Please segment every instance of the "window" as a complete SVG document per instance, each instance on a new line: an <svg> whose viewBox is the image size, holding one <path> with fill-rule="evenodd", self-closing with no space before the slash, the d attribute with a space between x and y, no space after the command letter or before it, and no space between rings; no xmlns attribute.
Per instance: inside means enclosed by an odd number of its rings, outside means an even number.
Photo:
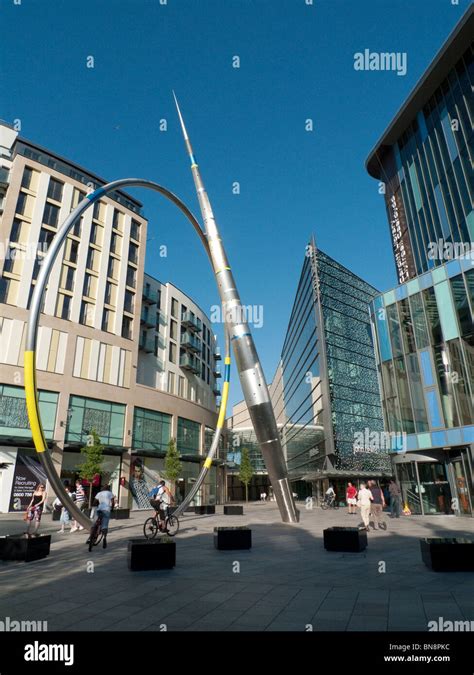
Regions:
<svg viewBox="0 0 474 675"><path fill-rule="evenodd" d="M154 337L154 355L157 356L158 356L159 348L159 337L160 336L156 335Z"/></svg>
<svg viewBox="0 0 474 675"><path fill-rule="evenodd" d="M187 397L186 396L186 379L180 375L179 380L179 386L178 395L183 398Z"/></svg>
<svg viewBox="0 0 474 675"><path fill-rule="evenodd" d="M103 245L102 244L103 238L103 228L100 224L93 223L91 229L91 235L90 239L91 243L93 243L99 246Z"/></svg>
<svg viewBox="0 0 474 675"><path fill-rule="evenodd" d="M125 291L124 310L128 312L133 313L134 309L134 306L135 294L129 291Z"/></svg>
<svg viewBox="0 0 474 675"><path fill-rule="evenodd" d="M63 288L69 291L73 291L74 283L74 276L75 272L74 268L68 266L64 266L63 271Z"/></svg>
<svg viewBox="0 0 474 675"><path fill-rule="evenodd" d="M131 231L130 236L137 241L139 241L140 237L140 223L137 221L132 219L131 226Z"/></svg>
<svg viewBox="0 0 474 675"><path fill-rule="evenodd" d="M138 262L138 246L132 243L129 244L129 249L128 260L133 263L137 264Z"/></svg>
<svg viewBox="0 0 474 675"><path fill-rule="evenodd" d="M59 202L62 200L63 188L63 183L53 178L50 178L48 189L47 197L54 200Z"/></svg>
<svg viewBox="0 0 474 675"><path fill-rule="evenodd" d="M92 288L93 278L91 274L87 273L86 272L84 279L83 295L89 297L93 297L92 294Z"/></svg>
<svg viewBox="0 0 474 675"><path fill-rule="evenodd" d="M200 446L200 433L201 425L198 423L184 418L178 417L177 447L180 453L185 454L199 454Z"/></svg>
<svg viewBox="0 0 474 675"><path fill-rule="evenodd" d="M38 242L41 246L42 250L47 249L50 245L54 239L55 233L42 227L40 231Z"/></svg>
<svg viewBox="0 0 474 675"><path fill-rule="evenodd" d="M170 335L171 339L176 340L177 340L177 322L173 320L171 320L170 331Z"/></svg>
<svg viewBox="0 0 474 675"><path fill-rule="evenodd" d="M18 219L16 217L13 222L12 227L10 234L10 241L15 242L16 242L20 241L22 232L22 228L25 222Z"/></svg>
<svg viewBox="0 0 474 675"><path fill-rule="evenodd" d="M76 222L73 227L69 234L71 234L77 237L81 237L81 232L83 221L82 215Z"/></svg>
<svg viewBox="0 0 474 675"><path fill-rule="evenodd" d="M31 168L26 166L23 173L22 181L21 186L27 189L29 189L30 188L33 171Z"/></svg>
<svg viewBox="0 0 474 675"><path fill-rule="evenodd" d="M135 288L136 286L136 269L129 266L128 265L127 270L126 285L131 286L129 287Z"/></svg>
<svg viewBox="0 0 474 675"><path fill-rule="evenodd" d="M113 213L113 228L117 229L118 231L122 231L123 227L123 222L124 214L119 211L115 209Z"/></svg>
<svg viewBox="0 0 474 675"><path fill-rule="evenodd" d="M105 294L105 298L104 303L110 305L114 305L115 303L115 294L116 286L112 284L108 281L106 284Z"/></svg>
<svg viewBox="0 0 474 675"><path fill-rule="evenodd" d="M10 279L1 276L0 281L0 303L7 303L8 294L9 290L10 283Z"/></svg>
<svg viewBox="0 0 474 675"><path fill-rule="evenodd" d="M104 219L105 205L103 202L99 201L94 203L93 212L93 219L100 220L98 221L103 221Z"/></svg>
<svg viewBox="0 0 474 675"><path fill-rule="evenodd" d="M171 314L174 318L178 318L178 302L176 299L172 298L171 305Z"/></svg>
<svg viewBox="0 0 474 675"><path fill-rule="evenodd" d="M107 276L113 279L118 279L118 271L119 265L117 259L113 258L110 258L109 261L108 265L108 269Z"/></svg>
<svg viewBox="0 0 474 675"><path fill-rule="evenodd" d="M56 311L56 316L65 320L69 320L70 316L71 300L72 300L71 296L66 295L59 293L58 296Z"/></svg>
<svg viewBox="0 0 474 675"><path fill-rule="evenodd" d="M154 450L166 452L171 435L172 416L167 414L135 407L134 412L133 447L149 450Z"/></svg>
<svg viewBox="0 0 474 675"><path fill-rule="evenodd" d="M23 215L25 211L27 196L24 192L20 192L18 197L16 209L16 213Z"/></svg>
<svg viewBox="0 0 474 675"><path fill-rule="evenodd" d="M128 339L132 339L132 319L129 317L124 316L122 322L122 329L121 333L124 338Z"/></svg>
<svg viewBox="0 0 474 675"><path fill-rule="evenodd" d="M169 361L172 363L176 363L176 345L172 343L170 343L169 346Z"/></svg>
<svg viewBox="0 0 474 675"><path fill-rule="evenodd" d="M79 242L69 239L68 239L66 244L66 248L65 259L66 260L73 263L77 263L78 256Z"/></svg>
<svg viewBox="0 0 474 675"><path fill-rule="evenodd" d="M113 325L115 317L115 312L109 309L105 309L103 313L102 324L102 330L108 332L113 332Z"/></svg>
<svg viewBox="0 0 474 675"><path fill-rule="evenodd" d="M32 275L32 280L34 281L37 279L43 259L42 257L37 257L34 264Z"/></svg>
<svg viewBox="0 0 474 675"><path fill-rule="evenodd" d="M175 388L175 374L172 372L168 372L168 385L167 389L168 393L174 394Z"/></svg>
<svg viewBox="0 0 474 675"><path fill-rule="evenodd" d="M50 203L46 202L43 215L43 223L49 225L53 227L57 227L58 222L59 218L59 207Z"/></svg>
<svg viewBox="0 0 474 675"><path fill-rule="evenodd" d="M110 248L113 253L120 254L121 249L122 245L122 237L116 233L114 231L112 234L111 240L111 244Z"/></svg>
<svg viewBox="0 0 474 675"><path fill-rule="evenodd" d="M96 271L98 270L98 266L99 254L95 249L89 248L86 265L87 268ZM112 260L109 261L109 265L110 267L110 262L112 262Z"/></svg>
<svg viewBox="0 0 474 675"><path fill-rule="evenodd" d="M93 322L94 306L93 304L84 301L81 303L81 307L79 321L81 324L91 326Z"/></svg>

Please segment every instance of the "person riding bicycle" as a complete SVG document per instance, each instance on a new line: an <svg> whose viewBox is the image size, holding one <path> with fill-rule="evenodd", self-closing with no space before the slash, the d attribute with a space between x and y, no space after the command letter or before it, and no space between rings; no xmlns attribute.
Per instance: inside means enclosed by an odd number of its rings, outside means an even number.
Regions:
<svg viewBox="0 0 474 675"><path fill-rule="evenodd" d="M174 500L172 495L164 480L161 480L157 486L150 492L150 503L157 513L158 513L160 521L160 529L164 529L167 512L167 509Z"/></svg>
<svg viewBox="0 0 474 675"><path fill-rule="evenodd" d="M103 489L94 497L98 504L96 511L97 517L101 517L101 531L103 534L103 548L107 548L107 534L111 511L114 507L115 503L115 498L113 494L110 490L110 485L105 485Z"/></svg>
<svg viewBox="0 0 474 675"><path fill-rule="evenodd" d="M330 485L325 494L325 498L324 499L326 503L328 506L332 506L335 500L336 496L336 494L332 485Z"/></svg>

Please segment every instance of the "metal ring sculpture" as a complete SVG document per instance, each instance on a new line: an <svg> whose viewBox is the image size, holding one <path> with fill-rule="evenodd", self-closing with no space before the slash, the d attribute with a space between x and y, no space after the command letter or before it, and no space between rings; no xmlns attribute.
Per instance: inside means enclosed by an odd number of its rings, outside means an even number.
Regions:
<svg viewBox="0 0 474 675"><path fill-rule="evenodd" d="M81 215L95 202L102 197L120 188L129 187L142 187L151 189L161 194L175 204L184 214L194 227L212 264L212 258L207 238L193 214L177 196L162 186L152 181L142 179L128 178L114 181L97 189L85 197L71 213L60 227L49 248L41 267L32 297L30 313L27 326L27 333L24 360L24 374L27 410L34 444L47 477L55 492L63 504L78 522L89 529L93 522L82 512L77 507L68 495L56 471L44 434L38 402L36 378L36 349L40 310L47 281L59 251L67 235ZM179 508L181 513L193 499L205 478L212 464L212 460L216 453L224 423L229 389L230 367L230 343L226 334L225 373L222 396L217 425L211 446L196 483Z"/></svg>

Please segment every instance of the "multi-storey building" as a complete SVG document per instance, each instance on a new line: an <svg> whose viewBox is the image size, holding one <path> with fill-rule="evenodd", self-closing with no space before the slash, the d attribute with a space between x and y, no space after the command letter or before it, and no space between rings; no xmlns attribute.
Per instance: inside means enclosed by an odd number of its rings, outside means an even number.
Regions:
<svg viewBox="0 0 474 675"><path fill-rule="evenodd" d="M163 285L149 277L144 285L144 265L147 222L136 199L118 190L86 211L66 240L52 270L42 308L37 353L39 399L45 431L59 472L64 479L73 479L82 460L80 450L93 428L105 447L104 471L124 507L128 504L131 491L138 505L147 479L154 479L162 473L165 452L170 438L175 437L183 460L183 475L177 487L181 497L198 474L202 456L216 423L216 345L209 320L191 299L170 284ZM105 184L103 180L73 163L22 138L8 125L0 124L0 245L2 249L0 264L0 511L13 509L20 494L27 498L23 482L40 476L27 419L23 383L23 355L29 304L41 262L59 226L87 192ZM203 499L217 499L217 475L215 466L203 493ZM158 305L158 290L163 291L163 304Z"/></svg>
<svg viewBox="0 0 474 675"><path fill-rule="evenodd" d="M368 309L368 303L377 295L378 291L316 247L314 238L308 246L283 346L281 357L270 390L287 462L289 475L296 493L302 496L319 493L331 483L340 499L344 499L346 481L366 478L389 477L390 465L384 440L382 415ZM230 423L234 435L244 443L252 443L251 426L245 415L244 407L240 403ZM254 466L258 466L259 459L257 447L252 445ZM235 454L236 442L230 451ZM239 472L230 465L230 472Z"/></svg>
<svg viewBox="0 0 474 675"><path fill-rule="evenodd" d="M406 505L413 513L472 515L474 504L473 473L474 423L474 268L473 94L474 9L471 5L367 159L369 174L385 184L389 225L391 229L399 286L375 298L371 310L377 346L377 360L386 430L406 434L403 444L394 444L393 462L401 484Z"/></svg>

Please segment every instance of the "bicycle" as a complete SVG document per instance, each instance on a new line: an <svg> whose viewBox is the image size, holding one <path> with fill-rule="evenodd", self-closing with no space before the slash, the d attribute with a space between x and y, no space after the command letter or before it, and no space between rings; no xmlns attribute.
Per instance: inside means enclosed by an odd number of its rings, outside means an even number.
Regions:
<svg viewBox="0 0 474 675"><path fill-rule="evenodd" d="M335 497L332 497L330 501L326 500L327 499L322 499L320 503L320 507L324 510L331 509L329 508L338 509L339 505Z"/></svg>
<svg viewBox="0 0 474 675"><path fill-rule="evenodd" d="M164 526L159 516L160 514L158 510L155 510L155 515L148 518L145 522L143 528L144 535L146 539L152 539L156 536L158 532L162 532L171 536L175 536L179 529L179 519L171 513L168 505L165 510L165 517Z"/></svg>
<svg viewBox="0 0 474 675"><path fill-rule="evenodd" d="M89 539L87 541L89 548L89 552L91 552L93 547L98 545L104 538L104 534L102 530L102 511L99 510L96 521L91 527Z"/></svg>

